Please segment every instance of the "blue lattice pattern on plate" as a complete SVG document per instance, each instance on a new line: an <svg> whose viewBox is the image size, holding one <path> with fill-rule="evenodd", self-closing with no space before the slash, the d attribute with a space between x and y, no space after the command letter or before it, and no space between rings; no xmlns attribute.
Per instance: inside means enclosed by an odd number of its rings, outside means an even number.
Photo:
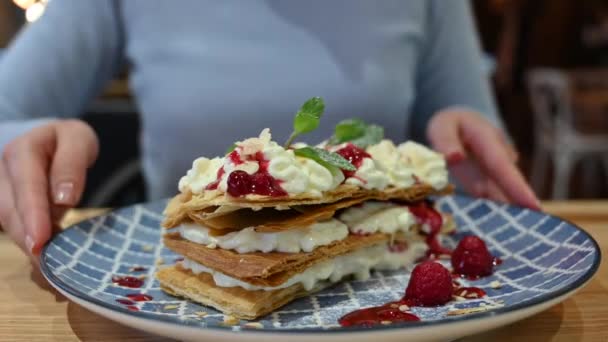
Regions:
<svg viewBox="0 0 608 342"><path fill-rule="evenodd" d="M162 259L165 264L172 264L179 256L162 246L160 223L165 201L125 208L78 224L58 235L46 248L43 254L43 270L48 277L66 291L84 299L112 309L140 316L183 324L227 328L222 324L223 315L214 309L169 296L160 290L159 284L154 278L157 260ZM599 262L599 251L594 241L583 231L571 224L551 216L521 208L458 195L440 199L438 204L442 211L452 213L457 223L457 233L444 239L444 243L453 248L463 236L474 234L483 238L494 255L501 258L503 262L492 276L477 281L461 283L482 288L488 293L487 298L452 303L440 308L413 308L414 313L427 322L463 319L462 317L447 317L446 312L456 309L501 303L505 306L495 311L503 312L556 296L580 284L591 275ZM408 281L408 270L374 272L369 280L343 282L321 292L295 301L258 320L266 330L282 329L327 330L340 329L336 319L349 312L362 307L373 306L401 298ZM137 302L138 312L128 311L125 306L115 301L131 293L144 293L153 296L153 301ZM139 289L123 288L112 283L112 276L142 276L145 285ZM503 286L496 289L489 284L498 280ZM136 266L143 266L145 271L133 271ZM207 312L203 318L199 312ZM237 326L230 329L241 329Z"/></svg>

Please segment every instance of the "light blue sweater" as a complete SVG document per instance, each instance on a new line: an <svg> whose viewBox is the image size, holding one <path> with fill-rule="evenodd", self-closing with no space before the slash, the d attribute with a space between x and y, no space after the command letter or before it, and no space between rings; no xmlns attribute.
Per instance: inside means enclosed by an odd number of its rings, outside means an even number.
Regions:
<svg viewBox="0 0 608 342"><path fill-rule="evenodd" d="M196 156L221 154L234 140L256 135L265 127L270 127L276 140L283 141L289 133L294 112L308 97L323 96L327 106L320 130L303 139L314 142L328 136L337 121L355 116L383 125L389 138L400 140L421 136L432 113L453 106L464 106L484 114L499 123L487 81L468 3L461 0L318 0L296 1L274 0L123 0L52 0L41 20L23 30L0 61L0 145L38 123L32 119L48 117L75 117L82 113L89 102L125 62L131 67L131 87L142 115L143 128L141 134L144 170L152 199L175 194L177 181Z"/></svg>

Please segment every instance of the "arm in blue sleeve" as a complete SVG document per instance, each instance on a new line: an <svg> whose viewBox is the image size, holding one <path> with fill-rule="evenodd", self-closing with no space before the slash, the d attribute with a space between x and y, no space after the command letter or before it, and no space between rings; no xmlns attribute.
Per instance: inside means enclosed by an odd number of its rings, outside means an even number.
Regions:
<svg viewBox="0 0 608 342"><path fill-rule="evenodd" d="M489 78L483 67L483 58L480 50L478 38L474 25L470 6L467 0L430 0L428 11L428 19L426 25L426 33L419 58L416 83L416 98L412 111L413 117L410 127L413 137L424 140L424 134L428 122L434 113L454 107L466 108L482 114L492 122L499 127L503 127L490 89Z"/></svg>
<svg viewBox="0 0 608 342"><path fill-rule="evenodd" d="M36 22L23 29L0 58L0 138L0 147L12 138L25 132L46 120L30 120L34 118L61 117L76 117L83 111L90 100L101 91L106 82L112 77L120 64L122 52L122 35L117 3L112 0L54 0L49 3L43 16Z"/></svg>

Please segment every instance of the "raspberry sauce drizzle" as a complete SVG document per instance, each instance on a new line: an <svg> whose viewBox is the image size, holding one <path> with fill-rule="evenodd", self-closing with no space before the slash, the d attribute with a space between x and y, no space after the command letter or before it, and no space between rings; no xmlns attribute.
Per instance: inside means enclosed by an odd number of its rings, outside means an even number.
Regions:
<svg viewBox="0 0 608 342"><path fill-rule="evenodd" d="M112 282L121 286L132 288L139 288L144 284L144 280L135 277L129 276L113 276L112 278Z"/></svg>
<svg viewBox="0 0 608 342"><path fill-rule="evenodd" d="M217 172L216 179L214 182L208 184L205 189L208 190L215 190L217 189L222 178L225 172L224 168L223 166L219 168Z"/></svg>
<svg viewBox="0 0 608 342"><path fill-rule="evenodd" d="M371 156L363 149L349 142L346 146L336 151L336 153L340 155L350 162L354 166L358 169L362 165L364 158L371 158ZM357 171L352 171L342 170L345 178L353 177Z"/></svg>
<svg viewBox="0 0 608 342"><path fill-rule="evenodd" d="M419 317L409 311L411 307L430 307L443 305L449 302L455 296L467 299L479 299L486 295L484 290L474 287L461 287L460 283L452 279L449 271L439 263L427 261L415 267L407 287L405 296L399 301L387 303L380 306L361 309L352 312L345 315L338 320L339 324L344 327L355 326L371 327L375 325L403 322L420 321Z"/></svg>
<svg viewBox="0 0 608 342"><path fill-rule="evenodd" d="M137 293L132 293L134 294L127 294L126 297L130 299L116 299L116 302L125 305L128 310L133 311L139 311L139 308L135 306L136 302L142 302L149 301L153 299L153 297L149 295Z"/></svg>
<svg viewBox="0 0 608 342"><path fill-rule="evenodd" d="M368 308L357 310L347 314L339 319L339 324L344 327L354 326L373 327L371 326L382 324L382 322L391 322L389 323L420 321L419 317L411 313L401 311L399 307L406 304L400 301L396 302L388 303L381 306Z"/></svg>
<svg viewBox="0 0 608 342"><path fill-rule="evenodd" d="M149 301L153 299L153 297L149 295L145 294L135 293L131 293L133 294L127 294L126 297L136 302L138 302Z"/></svg>
<svg viewBox="0 0 608 342"><path fill-rule="evenodd" d="M427 258L436 257L440 255L450 255L452 251L442 246L438 238L443 223L443 219L440 213L434 209L432 205L425 201L407 206L416 219L417 223L428 227L428 232L426 232L426 242L428 247Z"/></svg>

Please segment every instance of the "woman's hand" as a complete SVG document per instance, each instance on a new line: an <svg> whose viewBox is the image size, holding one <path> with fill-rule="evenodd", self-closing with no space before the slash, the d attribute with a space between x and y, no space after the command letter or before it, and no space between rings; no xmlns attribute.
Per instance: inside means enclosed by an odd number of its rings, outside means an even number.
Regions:
<svg viewBox="0 0 608 342"><path fill-rule="evenodd" d="M86 169L97 159L98 149L98 141L95 133L87 124L77 120L59 120L37 128L12 141L4 148L0 165L0 225L22 249L32 256L37 256L43 246L51 236L53 226L60 220L66 210L76 205L79 201L85 186Z"/></svg>
<svg viewBox="0 0 608 342"><path fill-rule="evenodd" d="M451 172L467 191L478 197L484 197L503 202L508 202L534 209L540 209L540 203L535 195L516 166L518 156L501 131L480 115L473 112L455 111L438 112L431 120L427 128L427 136L434 148L445 156Z"/></svg>

